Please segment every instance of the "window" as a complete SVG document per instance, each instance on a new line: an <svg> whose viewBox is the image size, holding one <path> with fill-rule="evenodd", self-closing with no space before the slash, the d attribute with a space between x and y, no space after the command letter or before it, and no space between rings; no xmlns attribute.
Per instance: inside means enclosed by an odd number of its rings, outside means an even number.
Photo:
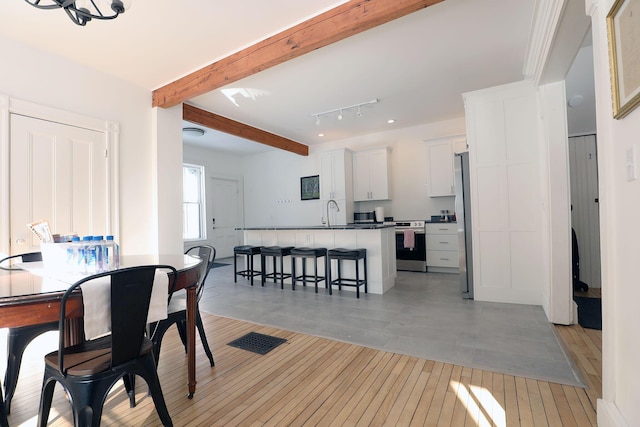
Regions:
<svg viewBox="0 0 640 427"><path fill-rule="evenodd" d="M205 214L204 203L204 167L202 166L187 164L183 164L183 240L199 240L206 239L204 223Z"/></svg>

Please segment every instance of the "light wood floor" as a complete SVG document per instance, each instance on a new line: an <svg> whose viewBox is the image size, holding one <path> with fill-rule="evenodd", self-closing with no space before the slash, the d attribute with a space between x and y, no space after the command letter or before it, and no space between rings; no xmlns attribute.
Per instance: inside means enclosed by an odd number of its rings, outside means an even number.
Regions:
<svg viewBox="0 0 640 427"><path fill-rule="evenodd" d="M198 341L197 391L192 401L186 398L186 358L174 328L166 334L159 366L159 372L166 401L175 426L276 426L295 425L344 426L362 425L415 426L596 426L596 399L601 396L601 332L574 326L556 326L558 331L588 384L586 389L578 388L410 357L210 315L202 313L217 366L211 369ZM11 426L35 425L42 373L42 354L36 354L43 346L40 342L25 360L9 420ZM161 426L143 381L138 381L138 407L130 409L119 381L106 403L102 419L102 426ZM225 345L231 341L251 331L284 338L288 341L264 356ZM61 390L57 388L49 426L71 426L72 422L68 404Z"/></svg>

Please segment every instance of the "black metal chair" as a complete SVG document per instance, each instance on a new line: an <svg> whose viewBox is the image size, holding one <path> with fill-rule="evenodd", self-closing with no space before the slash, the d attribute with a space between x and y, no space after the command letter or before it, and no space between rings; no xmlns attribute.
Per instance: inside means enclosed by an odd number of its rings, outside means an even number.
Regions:
<svg viewBox="0 0 640 427"><path fill-rule="evenodd" d="M61 309L59 323L59 349L45 356L45 369L38 418L38 426L43 427L47 424L56 382L60 383L68 394L76 426L99 426L104 402L110 389L121 378L126 380L129 375L139 375L147 382L157 412L164 426L173 426L166 406L156 369L152 342L146 335L147 317L156 269L170 271L170 288L174 286L177 271L169 265L148 265L117 270L86 277L71 285L61 298ZM106 277L110 278L111 312L111 334L87 341L65 348L65 332L66 300L82 286L95 286L97 278Z"/></svg>
<svg viewBox="0 0 640 427"><path fill-rule="evenodd" d="M150 324L151 337L154 347L154 354L157 365L159 359L162 339L167 330L174 324L176 324L181 340L187 353L186 326L187 307L186 300L186 295L183 291L178 295L174 295L170 291L168 306L168 318L160 321ZM197 285L196 296L196 325L203 347L212 367L214 366L214 360L207 341L203 324L199 309L199 301L202 296L206 279L214 263L216 255L216 250L213 246L207 245L200 245L188 249L185 254L195 255L204 260L201 266L200 275L200 280Z"/></svg>
<svg viewBox="0 0 640 427"><path fill-rule="evenodd" d="M10 413L11 400L14 395L17 384L22 358L26 347L36 338L40 335L46 332L53 331L58 329L58 322L51 322L49 323L13 328L8 328L7 343L7 364L4 381L5 393L5 404L6 414ZM32 252L10 256L0 260L0 269L5 270L21 270L13 264L17 262L25 263L43 261L41 252Z"/></svg>

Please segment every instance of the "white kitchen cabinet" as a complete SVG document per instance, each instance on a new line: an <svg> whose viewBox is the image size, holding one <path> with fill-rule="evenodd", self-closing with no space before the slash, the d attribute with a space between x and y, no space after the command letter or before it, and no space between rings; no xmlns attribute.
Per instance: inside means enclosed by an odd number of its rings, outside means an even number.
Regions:
<svg viewBox="0 0 640 427"><path fill-rule="evenodd" d="M325 224L327 220L327 214L329 215L329 220L332 225L342 225L353 222L353 210L354 212L352 172L353 165L352 152L347 149L340 149L320 153L320 183L321 205L321 219ZM327 202L334 199L340 208L339 212L332 203L327 213Z"/></svg>
<svg viewBox="0 0 640 427"><path fill-rule="evenodd" d="M459 261L457 223L426 223L426 236L425 240L426 248L427 270L429 272L458 273Z"/></svg>
<svg viewBox="0 0 640 427"><path fill-rule="evenodd" d="M338 150L330 151L320 153L321 170L320 177L320 185L321 199L325 200L336 199L345 199L351 197L352 189L352 152L347 149L342 149Z"/></svg>
<svg viewBox="0 0 640 427"><path fill-rule="evenodd" d="M390 198L390 147L384 147L375 149L353 152L353 189L354 201L386 200Z"/></svg>
<svg viewBox="0 0 640 427"><path fill-rule="evenodd" d="M455 195L454 180L454 153L467 151L465 136L455 136L428 141L428 161L429 169L428 173L429 179L429 197L435 197L451 196Z"/></svg>

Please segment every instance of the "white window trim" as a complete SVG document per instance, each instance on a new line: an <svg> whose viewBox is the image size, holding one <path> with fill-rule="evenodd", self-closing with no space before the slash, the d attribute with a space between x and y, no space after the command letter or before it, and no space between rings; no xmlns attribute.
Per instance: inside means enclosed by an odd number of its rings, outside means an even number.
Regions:
<svg viewBox="0 0 640 427"><path fill-rule="evenodd" d="M190 242L203 241L207 240L207 231L205 222L206 218L206 196L205 187L206 183L205 176L205 167L201 165L189 163L183 163L183 172L186 167L200 170L200 222L199 226L200 232L200 236L197 238L188 239L183 237L183 242ZM183 198L183 205L184 203L184 196ZM184 193L184 187L183 189L183 195Z"/></svg>

